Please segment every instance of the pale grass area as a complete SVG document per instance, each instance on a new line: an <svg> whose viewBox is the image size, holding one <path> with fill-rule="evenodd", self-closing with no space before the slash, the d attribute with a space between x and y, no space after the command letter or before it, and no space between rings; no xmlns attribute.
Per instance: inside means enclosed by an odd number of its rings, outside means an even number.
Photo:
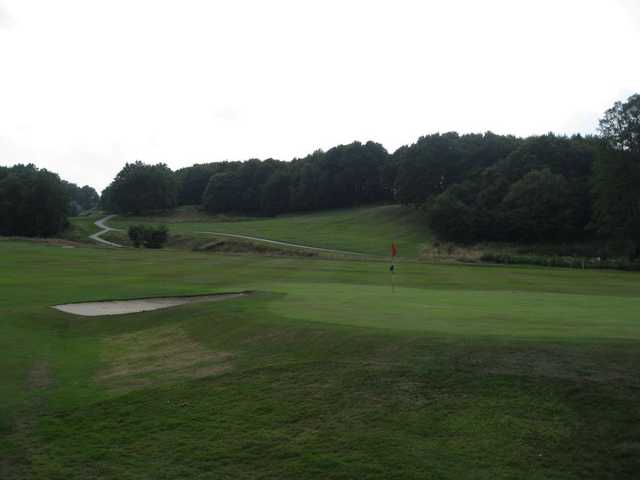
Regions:
<svg viewBox="0 0 640 480"><path fill-rule="evenodd" d="M483 254L487 253L488 249L486 245L467 246L462 246L447 242L438 243L438 242L424 245L420 252L419 259L431 261L449 261L474 262L479 262Z"/></svg>
<svg viewBox="0 0 640 480"><path fill-rule="evenodd" d="M40 361L35 363L32 367L29 372L27 381L27 385L30 390L36 390L45 389L51 386L52 380L51 376L51 372L48 364L44 361Z"/></svg>
<svg viewBox="0 0 640 480"><path fill-rule="evenodd" d="M222 373L230 369L233 356L230 352L216 352L208 349L187 335L180 326L163 326L156 328L106 337L103 341L102 352L104 367L97 376L98 383L117 390L131 390L152 385L167 384L186 379L201 378Z"/></svg>

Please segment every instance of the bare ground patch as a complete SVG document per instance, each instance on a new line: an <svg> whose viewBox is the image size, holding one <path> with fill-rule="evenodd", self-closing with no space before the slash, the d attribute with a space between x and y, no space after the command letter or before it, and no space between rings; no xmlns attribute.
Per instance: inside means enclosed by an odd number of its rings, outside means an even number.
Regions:
<svg viewBox="0 0 640 480"><path fill-rule="evenodd" d="M45 362L38 362L32 366L28 374L27 383L29 390L39 390L48 388L52 382L51 373L48 364Z"/></svg>
<svg viewBox="0 0 640 480"><path fill-rule="evenodd" d="M540 346L535 348L507 350L500 355L488 358L479 355L475 358L476 364L488 373L495 374L524 374L531 377L542 377L560 379L581 382L590 382L602 384L618 384L639 385L637 374L639 363L638 355L619 351L611 352L594 347L585 352L574 349L550 346Z"/></svg>
<svg viewBox="0 0 640 480"><path fill-rule="evenodd" d="M193 248L197 251L201 251L225 253L248 253L269 256L284 256L307 257L316 257L320 254L318 252L281 246L275 246L246 240L223 238L219 238Z"/></svg>
<svg viewBox="0 0 640 480"><path fill-rule="evenodd" d="M99 383L114 389L128 390L173 382L177 380L201 378L222 373L230 369L233 356L230 352L215 352L208 349L188 336L179 326L165 326L157 328L107 337L103 342L103 360L106 367L96 376Z"/></svg>
<svg viewBox="0 0 640 480"><path fill-rule="evenodd" d="M46 238L34 237L12 236L0 236L0 241L21 241L40 244L50 245L54 246L71 247L84 247L87 245L80 242L59 238Z"/></svg>

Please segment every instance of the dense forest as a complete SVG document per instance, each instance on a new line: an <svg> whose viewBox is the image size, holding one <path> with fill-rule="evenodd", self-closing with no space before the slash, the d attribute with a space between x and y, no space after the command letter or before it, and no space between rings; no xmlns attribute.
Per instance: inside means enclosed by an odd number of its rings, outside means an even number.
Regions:
<svg viewBox="0 0 640 480"><path fill-rule="evenodd" d="M199 164L173 172L164 164L149 165L139 162L126 165L103 193L103 204L107 209L124 213L139 213L147 211L169 209L179 205L202 204L209 213L230 212L257 215L272 215L295 211L304 211L351 206L393 200L393 179L391 175L385 183L385 170L391 166L391 157L381 145L371 142L364 144L356 142L349 145L341 145L324 152L318 151L304 158L288 162L271 159Z"/></svg>
<svg viewBox="0 0 640 480"><path fill-rule="evenodd" d="M67 217L96 207L100 198L93 188L88 186L80 187L74 184L61 180L58 175L30 164L10 167L0 167L0 235L13 235L47 237L55 235L64 230L68 224Z"/></svg>

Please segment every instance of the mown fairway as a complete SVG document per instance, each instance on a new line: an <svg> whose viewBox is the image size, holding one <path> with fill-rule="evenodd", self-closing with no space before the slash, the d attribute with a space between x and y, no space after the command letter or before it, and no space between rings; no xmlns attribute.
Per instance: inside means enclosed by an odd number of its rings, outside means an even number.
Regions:
<svg viewBox="0 0 640 480"><path fill-rule="evenodd" d="M309 246L350 251L375 255L388 255L389 241L396 240L402 247L399 255L416 258L422 245L429 240L430 235L422 214L417 210L396 205L378 206L347 209L329 210L313 213L283 215L273 218L249 218L243 217L228 219L210 216L188 210L167 216L149 217L117 217L108 223L114 227L126 229L128 225L139 223L167 223L172 233L186 235L192 235L201 232L212 232L241 234L294 243ZM389 239L383 244L379 239ZM199 235L205 239L207 235Z"/></svg>
<svg viewBox="0 0 640 480"><path fill-rule="evenodd" d="M640 282L637 273L433 265L400 262L395 294L390 293L387 265L383 262L217 255L179 251L114 250L89 247L69 248L0 240L0 479L354 478L540 479L637 478L640 465ZM53 304L78 301L231 291L253 289L257 293L242 299L113 317L78 318L49 308Z"/></svg>

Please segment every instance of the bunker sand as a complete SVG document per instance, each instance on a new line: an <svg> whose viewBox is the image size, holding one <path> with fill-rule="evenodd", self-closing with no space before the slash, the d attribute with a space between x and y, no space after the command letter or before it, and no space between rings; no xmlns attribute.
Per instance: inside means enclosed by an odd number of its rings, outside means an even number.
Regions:
<svg viewBox="0 0 640 480"><path fill-rule="evenodd" d="M64 312L82 316L95 316L128 314L169 308L186 304L220 301L246 296L249 292L239 292L235 293L218 294L183 297L159 297L127 300L105 301L78 303L56 305L52 307Z"/></svg>

